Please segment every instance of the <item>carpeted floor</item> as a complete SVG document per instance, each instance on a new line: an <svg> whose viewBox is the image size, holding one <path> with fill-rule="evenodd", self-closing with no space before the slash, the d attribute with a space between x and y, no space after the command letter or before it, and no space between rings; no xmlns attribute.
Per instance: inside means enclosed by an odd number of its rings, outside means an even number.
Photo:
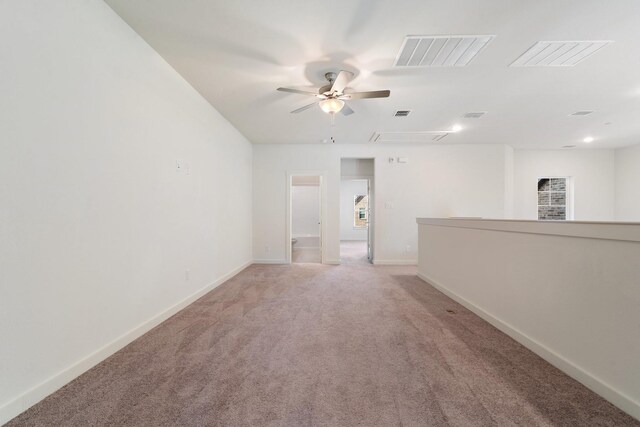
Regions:
<svg viewBox="0 0 640 427"><path fill-rule="evenodd" d="M320 248L296 248L294 247L292 251L292 263L321 263L322 261L321 253Z"/></svg>
<svg viewBox="0 0 640 427"><path fill-rule="evenodd" d="M625 414L416 277L414 267L378 267L354 260L339 266L304 264L285 266L255 264L12 421L7 425L88 426L102 425L187 426L215 425L226 426L266 425L281 426L437 426L441 425L474 426L506 425L545 426L640 425Z"/></svg>

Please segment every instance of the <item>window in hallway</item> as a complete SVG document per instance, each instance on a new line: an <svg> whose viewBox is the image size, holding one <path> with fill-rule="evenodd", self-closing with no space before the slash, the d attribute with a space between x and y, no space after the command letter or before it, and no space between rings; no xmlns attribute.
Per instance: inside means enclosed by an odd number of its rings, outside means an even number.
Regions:
<svg viewBox="0 0 640 427"><path fill-rule="evenodd" d="M354 195L354 227L359 228L366 228L368 224L368 195Z"/></svg>
<svg viewBox="0 0 640 427"><path fill-rule="evenodd" d="M567 178L540 178L538 181L538 220L567 220Z"/></svg>

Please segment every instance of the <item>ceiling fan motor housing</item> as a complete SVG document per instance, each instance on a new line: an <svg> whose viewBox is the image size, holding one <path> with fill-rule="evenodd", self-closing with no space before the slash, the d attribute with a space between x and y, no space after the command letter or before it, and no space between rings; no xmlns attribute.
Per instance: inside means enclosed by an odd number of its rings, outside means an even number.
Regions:
<svg viewBox="0 0 640 427"><path fill-rule="evenodd" d="M327 80L330 83L321 87L319 90L319 94L323 95L328 96L332 93L331 89L335 80L337 76L337 73L333 72L328 72L324 75Z"/></svg>
<svg viewBox="0 0 640 427"><path fill-rule="evenodd" d="M330 84L333 83L333 80L334 82L337 76L337 73L333 72L328 72L324 75L327 80L328 80Z"/></svg>

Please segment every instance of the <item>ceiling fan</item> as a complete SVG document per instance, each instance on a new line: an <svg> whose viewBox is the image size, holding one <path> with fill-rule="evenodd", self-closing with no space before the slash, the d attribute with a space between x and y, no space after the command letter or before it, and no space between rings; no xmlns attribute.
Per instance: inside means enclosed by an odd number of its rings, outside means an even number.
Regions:
<svg viewBox="0 0 640 427"><path fill-rule="evenodd" d="M332 72L325 73L325 77L330 83L318 89L318 93L290 88L285 88L281 87L276 90L287 92L313 96L319 99L312 103L292 111L290 113L299 113L308 109L318 104L323 111L329 114L333 115L340 112L344 115L349 115L355 112L345 104L344 100L375 98L385 98L390 96L390 90L345 93L344 91L349 81L353 78L354 74L348 71L342 70L338 73Z"/></svg>

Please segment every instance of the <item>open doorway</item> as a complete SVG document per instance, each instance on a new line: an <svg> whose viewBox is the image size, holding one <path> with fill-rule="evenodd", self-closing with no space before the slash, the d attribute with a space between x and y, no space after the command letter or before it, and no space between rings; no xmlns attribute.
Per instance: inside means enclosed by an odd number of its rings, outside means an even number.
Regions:
<svg viewBox="0 0 640 427"><path fill-rule="evenodd" d="M341 261L345 263L362 262L373 262L373 192L374 166L373 159L341 159L340 209L340 253Z"/></svg>
<svg viewBox="0 0 640 427"><path fill-rule="evenodd" d="M322 263L322 223L321 219L322 211L321 207L322 201L322 177L318 175L292 175L290 181L290 223L289 260L293 263Z"/></svg>

